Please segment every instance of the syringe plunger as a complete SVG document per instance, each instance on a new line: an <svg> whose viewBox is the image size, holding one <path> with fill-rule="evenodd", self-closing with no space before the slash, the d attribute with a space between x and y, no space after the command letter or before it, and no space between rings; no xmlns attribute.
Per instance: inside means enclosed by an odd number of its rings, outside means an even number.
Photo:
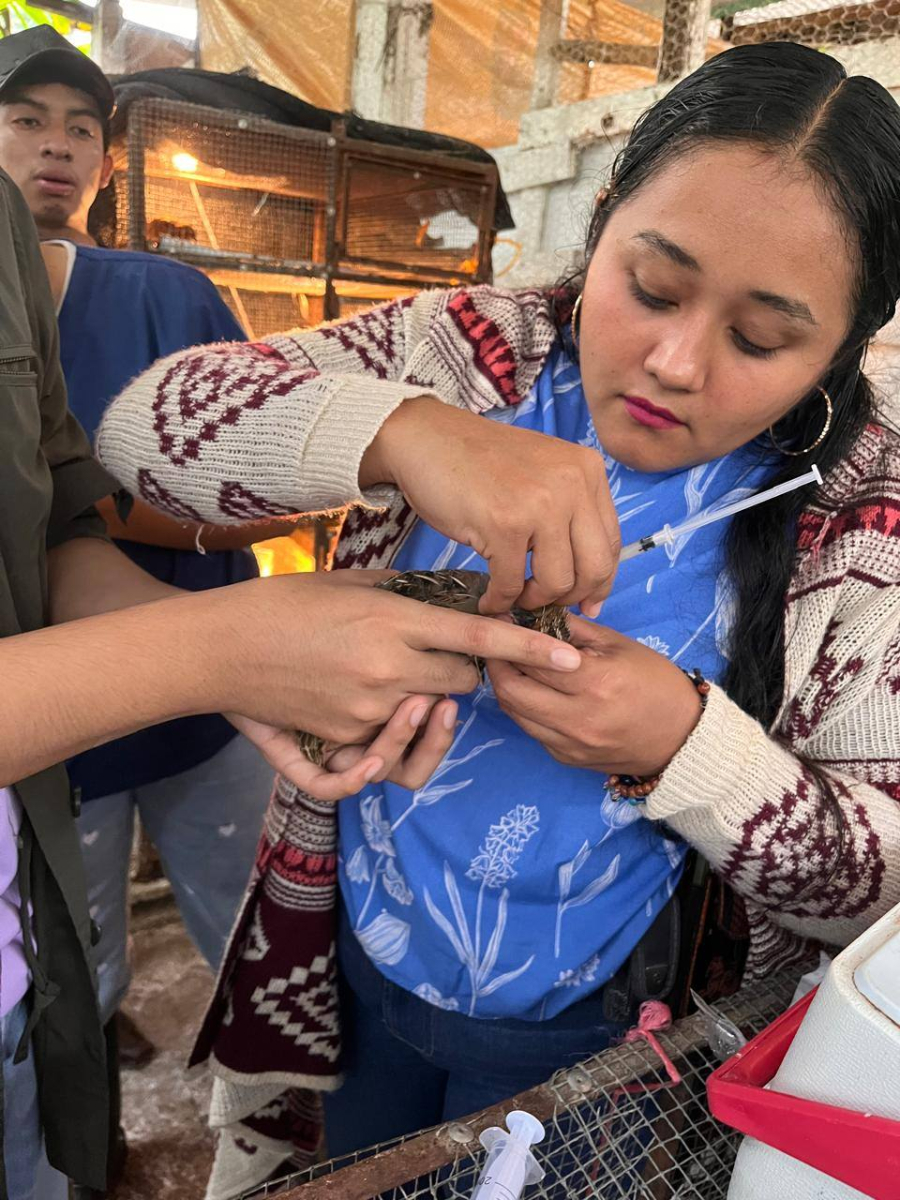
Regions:
<svg viewBox="0 0 900 1200"><path fill-rule="evenodd" d="M540 1182L545 1173L539 1166L530 1147L544 1138L545 1131L541 1123L531 1114L523 1110L514 1110L507 1115L508 1132L498 1127L489 1128L482 1133L480 1141L489 1153L471 1200L520 1200L526 1185Z"/></svg>

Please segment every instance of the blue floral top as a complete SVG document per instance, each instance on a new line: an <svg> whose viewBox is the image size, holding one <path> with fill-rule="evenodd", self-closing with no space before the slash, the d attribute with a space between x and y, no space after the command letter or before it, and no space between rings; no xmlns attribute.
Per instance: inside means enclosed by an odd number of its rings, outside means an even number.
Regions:
<svg viewBox="0 0 900 1200"><path fill-rule="evenodd" d="M481 1018L547 1019L602 985L618 970L672 894L682 870L686 848L642 817L640 808L609 800L601 773L562 765L502 713L488 683L460 700L460 723L453 745L430 781L415 793L391 784L374 785L340 804L340 887L355 933L373 963L395 983L434 1004ZM599 620L688 668L698 667L712 680L723 673L722 636L729 620L728 590L721 571L721 545L728 523L726 519L624 563ZM660 474L641 474L605 457L611 490L626 542L756 491L765 470L749 452L739 451L709 464ZM596 448L601 454L576 367L559 348L550 358L530 395L518 407L490 412L486 417ZM487 568L475 551L449 540L420 520L392 563L396 569Z"/></svg>

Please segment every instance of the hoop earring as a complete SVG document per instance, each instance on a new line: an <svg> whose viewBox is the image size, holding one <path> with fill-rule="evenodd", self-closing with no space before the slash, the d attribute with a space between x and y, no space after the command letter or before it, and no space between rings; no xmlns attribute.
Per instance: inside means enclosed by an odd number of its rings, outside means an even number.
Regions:
<svg viewBox="0 0 900 1200"><path fill-rule="evenodd" d="M570 320L572 341L577 350L579 347L579 333L578 329L580 314L580 309L583 293L579 293L573 306Z"/></svg>
<svg viewBox="0 0 900 1200"><path fill-rule="evenodd" d="M826 418L824 426L817 439L810 445L802 450L789 450L780 445L776 439L771 425L769 429L770 439L775 449L786 456L799 457L810 453L822 443L830 429L833 417L833 404L830 396L824 388L818 387L818 391L824 399L826 406Z"/></svg>

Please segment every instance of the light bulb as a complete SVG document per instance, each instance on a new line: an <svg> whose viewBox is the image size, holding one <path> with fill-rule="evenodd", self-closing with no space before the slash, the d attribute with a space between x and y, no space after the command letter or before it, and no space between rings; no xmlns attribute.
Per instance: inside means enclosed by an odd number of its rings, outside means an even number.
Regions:
<svg viewBox="0 0 900 1200"><path fill-rule="evenodd" d="M198 166L198 159L186 152L178 152L172 155L172 163L176 170L183 173L194 173Z"/></svg>

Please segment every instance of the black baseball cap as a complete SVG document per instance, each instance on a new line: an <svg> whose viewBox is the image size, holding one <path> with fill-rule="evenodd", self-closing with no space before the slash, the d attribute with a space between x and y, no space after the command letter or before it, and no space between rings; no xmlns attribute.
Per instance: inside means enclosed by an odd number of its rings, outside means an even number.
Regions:
<svg viewBox="0 0 900 1200"><path fill-rule="evenodd" d="M7 89L17 84L52 83L63 83L83 91L97 101L101 118L105 121L111 117L115 107L115 99L112 87L100 67L48 25L41 25L0 39L0 101Z"/></svg>

